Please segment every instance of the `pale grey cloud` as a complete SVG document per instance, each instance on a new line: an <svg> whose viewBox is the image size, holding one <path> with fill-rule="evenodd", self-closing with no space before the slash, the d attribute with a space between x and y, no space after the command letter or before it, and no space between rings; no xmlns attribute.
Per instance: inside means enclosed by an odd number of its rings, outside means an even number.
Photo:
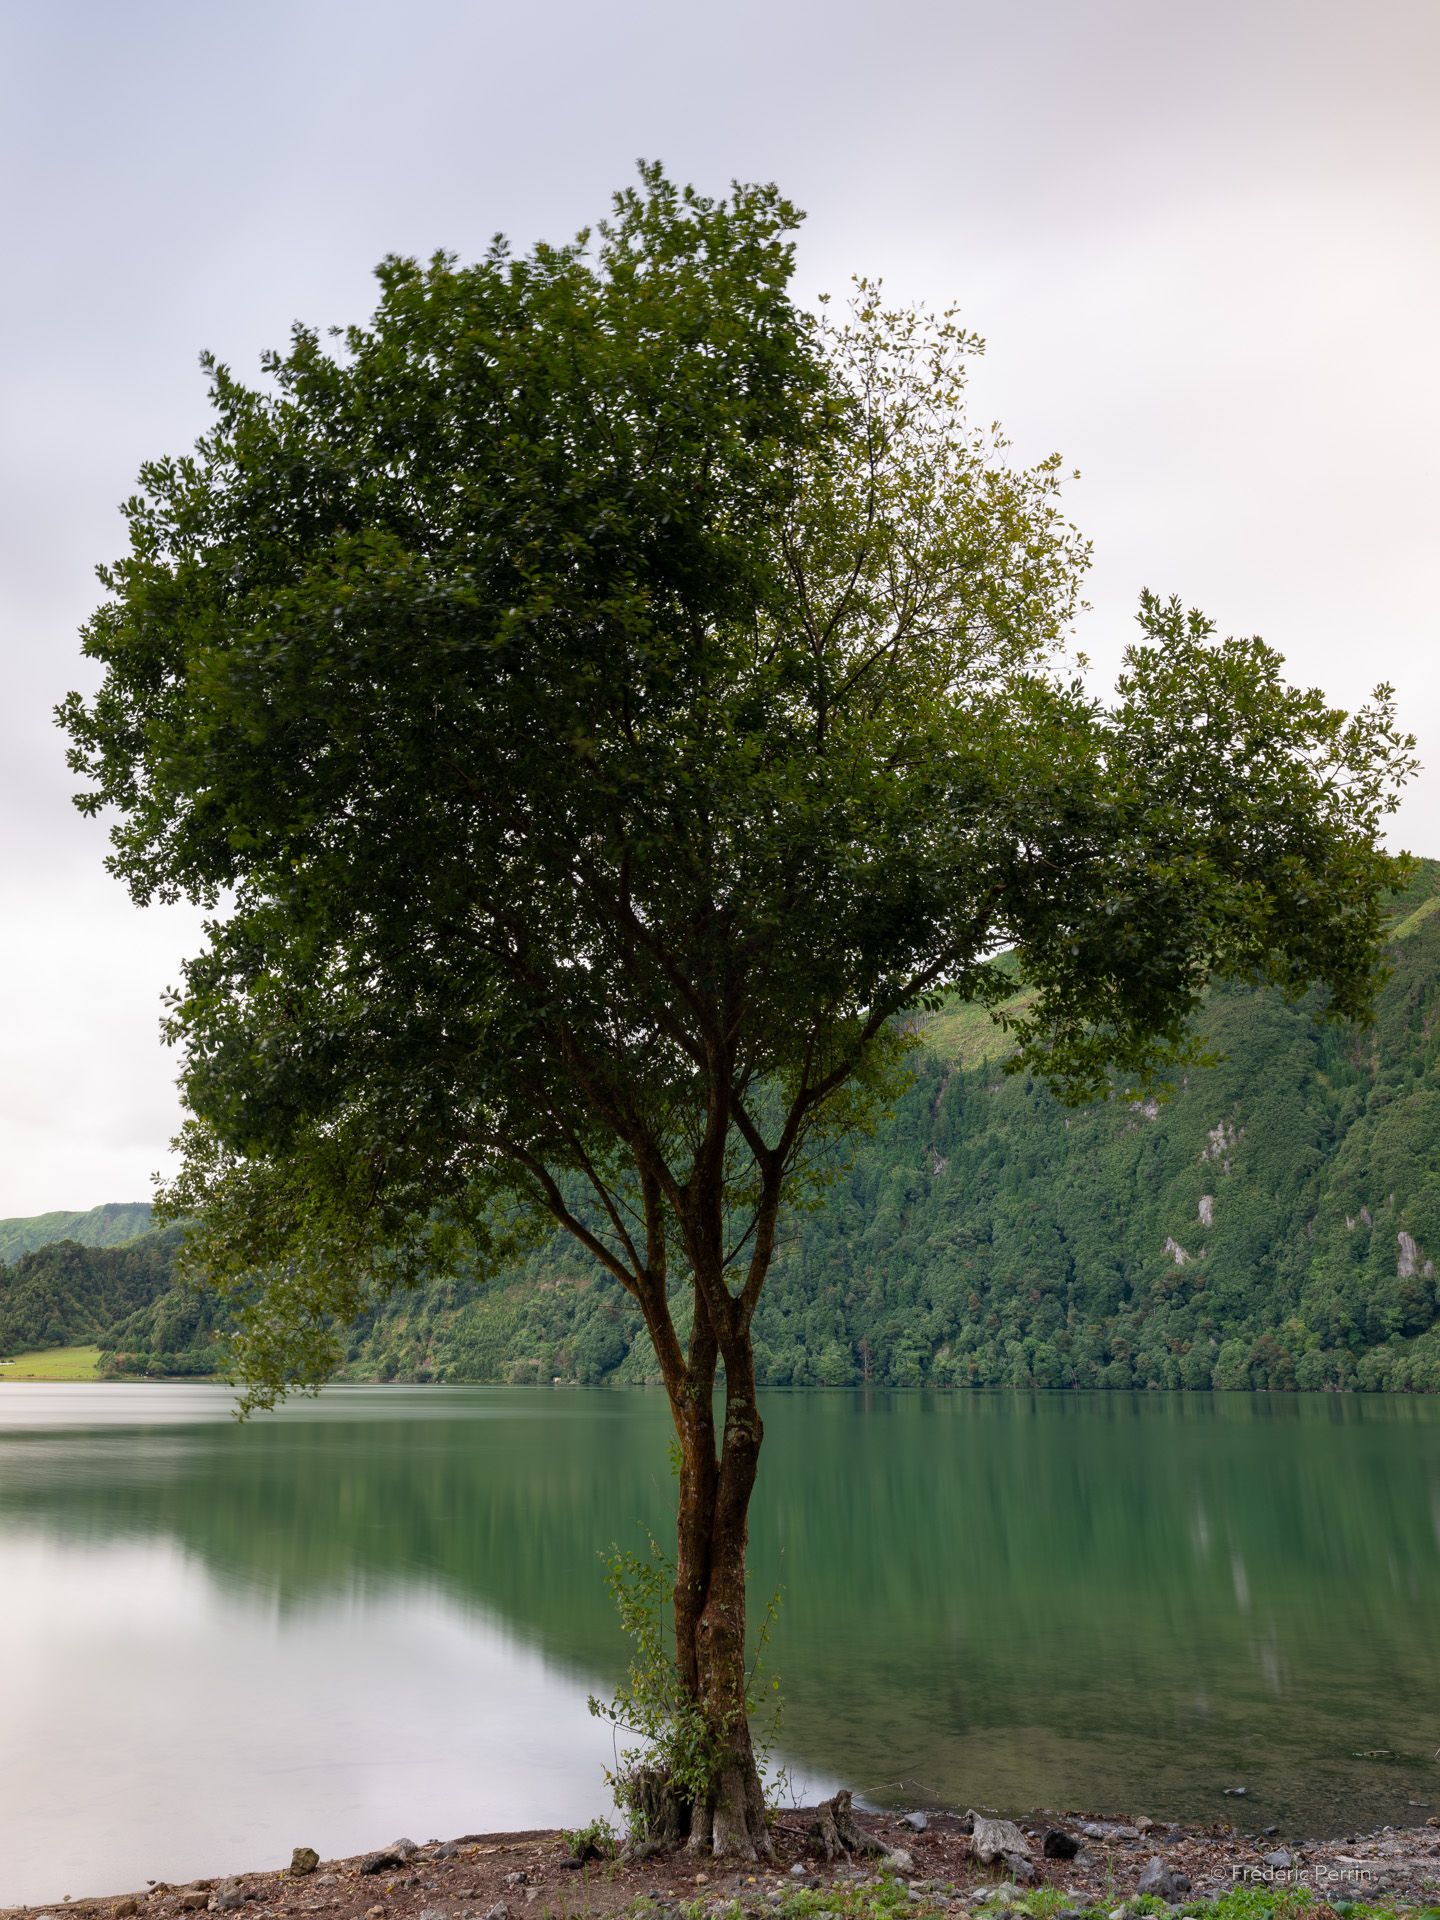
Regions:
<svg viewBox="0 0 1440 1920"><path fill-rule="evenodd" d="M202 345L248 370L297 315L323 324L367 311L370 267L386 251L478 250L497 228L524 244L590 220L642 153L713 189L735 176L776 178L811 213L800 255L804 289L841 288L852 270L882 273L896 297L958 302L991 345L975 377L976 410L1003 418L1026 457L1058 447L1082 472L1071 507L1097 546L1085 643L1103 672L1113 668L1139 585L1182 592L1231 630L1264 631L1302 676L1347 702L1391 678L1431 760L1440 765L1432 564L1440 400L1432 359L1440 292L1440 11L1431 0L913 0L679 8L635 0L518 7L368 0L111 5L15 0L0 13L0 161L6 182L0 326L0 634L4 671L0 780L3 1028L0 1032L0 1214L143 1194L178 1118L158 1031L159 995L195 936L191 913L139 914L100 869L104 834L75 815L49 707L85 675L74 642L141 458L185 445L203 425ZM1440 771L1414 790L1396 837L1440 852Z"/></svg>

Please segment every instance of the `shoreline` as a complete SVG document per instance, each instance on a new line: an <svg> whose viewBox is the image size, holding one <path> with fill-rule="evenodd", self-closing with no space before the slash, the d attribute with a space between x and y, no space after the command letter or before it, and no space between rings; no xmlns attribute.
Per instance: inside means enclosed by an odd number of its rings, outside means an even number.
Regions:
<svg viewBox="0 0 1440 1920"><path fill-rule="evenodd" d="M1243 1834L1223 1822L1200 1828L1076 1813L1035 1813L1003 1826L1010 1846L1018 1831L1024 1852L995 1853L988 1821L973 1835L969 1815L933 1809L909 1814L855 1810L854 1820L878 1852L825 1863L816 1840L813 1809L785 1809L775 1818L775 1862L749 1866L685 1852L634 1862L596 1852L578 1862L560 1829L465 1834L451 1841L401 1839L365 1854L321 1861L301 1842L290 1865L103 1895L0 1908L0 1920L58 1920L61 1914L83 1914L90 1920L178 1920L199 1912L238 1913L252 1920L330 1920L525 1920L602 1920L629 1913L674 1920L890 1920L899 1914L965 1920L1010 1914L1030 1920L1119 1920L1159 1909L1132 1904L1147 1890L1176 1914L1213 1912L1228 1920L1231 1894L1244 1894L1243 1915L1254 1915L1257 1895L1301 1895L1316 1913L1440 1912L1440 1815L1428 1824L1286 1845L1272 1835Z"/></svg>

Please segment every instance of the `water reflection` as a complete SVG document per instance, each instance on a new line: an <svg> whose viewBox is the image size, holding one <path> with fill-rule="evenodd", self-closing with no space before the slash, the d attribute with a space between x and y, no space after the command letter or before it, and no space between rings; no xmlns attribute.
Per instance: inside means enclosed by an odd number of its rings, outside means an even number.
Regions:
<svg viewBox="0 0 1440 1920"><path fill-rule="evenodd" d="M0 1624L20 1661L0 1724L0 1794L12 1817L0 1868L0 1901L27 1894L9 1880L35 1866L37 1898L282 1857L300 1840L338 1851L392 1836L580 1818L599 1809L598 1767L610 1744L584 1711L584 1693L613 1679L623 1655L599 1576L598 1551L669 1530L668 1418L658 1396L463 1389L345 1389L238 1428L214 1388L0 1387ZM784 1744L818 1782L843 1779L877 1798L1010 1806L1093 1806L1194 1819L1233 1813L1224 1786L1247 1784L1246 1812L1294 1831L1409 1818L1440 1803L1440 1581L1440 1407L1433 1402L1238 1396L910 1396L772 1395L754 1543L756 1597L788 1589L774 1654L788 1702ZM95 1842L62 1888L47 1864L73 1855L78 1831ZM113 1848L129 1832L143 1858L119 1870ZM1401 1756L1384 1766L1354 1756L1377 1748Z"/></svg>
<svg viewBox="0 0 1440 1920"><path fill-rule="evenodd" d="M0 1576L7 1643L26 1654L7 1666L0 1758L7 1834L0 1892L7 1903L138 1887L148 1878L185 1878L228 1868L283 1864L293 1844L313 1844L326 1853L360 1851L404 1830L416 1836L535 1824L539 1784L555 1818L588 1818L610 1743L566 1678L492 1622L422 1586L283 1609L261 1588L225 1588L171 1540L119 1540L97 1545L19 1533L0 1542Z"/></svg>

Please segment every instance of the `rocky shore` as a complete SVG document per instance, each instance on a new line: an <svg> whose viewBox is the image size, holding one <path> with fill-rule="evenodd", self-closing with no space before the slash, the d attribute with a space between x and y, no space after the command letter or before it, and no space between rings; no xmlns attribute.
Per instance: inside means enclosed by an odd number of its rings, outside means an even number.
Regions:
<svg viewBox="0 0 1440 1920"><path fill-rule="evenodd" d="M0 1920L56 1920L78 1914L94 1920L178 1920L195 1913L234 1913L246 1920L330 1920L600 1920L623 1913L672 1920L859 1920L860 1916L944 1915L949 1919L1063 1920L1171 1911L1200 1914L1213 1904L1222 1920L1237 1893L1247 1891L1246 1914L1266 1905L1252 1896L1305 1890L1313 1911L1440 1909L1440 1826L1390 1830L1296 1846L1219 1825L1204 1829L1068 1814L1041 1814L1015 1823L972 1813L851 1814L846 1804L840 1849L825 1809L787 1810L777 1820L775 1862L745 1869L683 1853L635 1861L571 1841L555 1830L468 1836L418 1844L406 1837L367 1855L326 1861L299 1845L288 1866L178 1885L157 1882L133 1893L0 1911Z"/></svg>

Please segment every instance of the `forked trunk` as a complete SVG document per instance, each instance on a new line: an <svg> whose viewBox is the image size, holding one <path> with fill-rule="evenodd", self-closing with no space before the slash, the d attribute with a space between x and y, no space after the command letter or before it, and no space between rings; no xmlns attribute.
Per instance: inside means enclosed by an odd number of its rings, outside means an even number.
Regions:
<svg viewBox="0 0 1440 1920"><path fill-rule="evenodd" d="M745 1859L770 1858L771 1848L761 1786L746 1713L746 1555L749 1501L754 1484L763 1429L755 1399L753 1369L748 1337L727 1356L725 1425L718 1460L710 1395L702 1408L693 1397L676 1411L682 1442L675 1611L677 1660L682 1679L703 1713L715 1762L707 1801L691 1810L690 1847Z"/></svg>

